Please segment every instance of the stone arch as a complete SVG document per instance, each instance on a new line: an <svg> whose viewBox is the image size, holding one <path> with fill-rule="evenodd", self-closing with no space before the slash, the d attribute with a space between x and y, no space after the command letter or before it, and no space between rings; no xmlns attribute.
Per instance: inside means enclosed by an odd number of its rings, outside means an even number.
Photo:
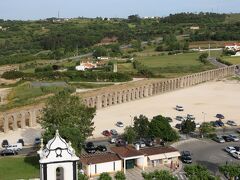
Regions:
<svg viewBox="0 0 240 180"><path fill-rule="evenodd" d="M23 115L20 113L19 112L16 116L17 127L20 128L22 128L22 120L23 116L22 118Z"/></svg>
<svg viewBox="0 0 240 180"><path fill-rule="evenodd" d="M56 180L64 180L64 168L62 167L57 167L56 170Z"/></svg>
<svg viewBox="0 0 240 180"><path fill-rule="evenodd" d="M15 118L13 115L8 115L7 120L8 118L8 129L10 130L14 130L15 128L14 127L14 123L16 119Z"/></svg>

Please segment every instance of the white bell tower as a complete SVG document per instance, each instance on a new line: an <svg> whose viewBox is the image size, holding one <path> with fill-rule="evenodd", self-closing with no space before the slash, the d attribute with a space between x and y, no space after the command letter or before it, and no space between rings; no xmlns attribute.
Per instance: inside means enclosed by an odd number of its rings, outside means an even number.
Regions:
<svg viewBox="0 0 240 180"><path fill-rule="evenodd" d="M50 140L47 144L45 148L43 148L43 143L41 143L41 149L37 152L40 156L40 180L76 180L78 179L77 174L77 161L80 159L75 155L75 151L71 146L71 142L67 143L65 140L60 137L58 130L57 130L54 138Z"/></svg>

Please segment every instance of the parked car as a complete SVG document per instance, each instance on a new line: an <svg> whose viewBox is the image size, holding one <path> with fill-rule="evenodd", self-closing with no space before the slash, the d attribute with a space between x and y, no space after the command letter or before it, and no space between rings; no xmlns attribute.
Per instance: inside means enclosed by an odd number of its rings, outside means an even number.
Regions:
<svg viewBox="0 0 240 180"><path fill-rule="evenodd" d="M239 134L240 132L240 128L237 128L236 130Z"/></svg>
<svg viewBox="0 0 240 180"><path fill-rule="evenodd" d="M183 151L181 154L181 159L183 163L188 163L188 164L192 163L192 159L191 154L189 151Z"/></svg>
<svg viewBox="0 0 240 180"><path fill-rule="evenodd" d="M229 146L225 148L225 151L229 153L232 153L236 151L236 150L233 146Z"/></svg>
<svg viewBox="0 0 240 180"><path fill-rule="evenodd" d="M233 126L237 126L237 125L234 121L230 120L228 120L227 123L228 125Z"/></svg>
<svg viewBox="0 0 240 180"><path fill-rule="evenodd" d="M166 118L168 121L169 122L173 122L173 119L170 117L166 117Z"/></svg>
<svg viewBox="0 0 240 180"><path fill-rule="evenodd" d="M145 142L141 140L140 141L136 141L134 144L134 145L138 144L140 148L142 148L146 146Z"/></svg>
<svg viewBox="0 0 240 180"><path fill-rule="evenodd" d="M103 152L107 151L107 150L106 146L102 145L98 145L100 146L97 146L97 150Z"/></svg>
<svg viewBox="0 0 240 180"><path fill-rule="evenodd" d="M220 114L216 114L216 117L219 119L224 119L225 118L224 115Z"/></svg>
<svg viewBox="0 0 240 180"><path fill-rule="evenodd" d="M19 152L9 149L5 149L1 151L1 156L6 156L13 155L17 155L18 153Z"/></svg>
<svg viewBox="0 0 240 180"><path fill-rule="evenodd" d="M220 127L218 122L216 121L210 123L213 125L211 126L216 127Z"/></svg>
<svg viewBox="0 0 240 180"><path fill-rule="evenodd" d="M188 113L186 119L191 120L195 120L195 117L193 115L189 114Z"/></svg>
<svg viewBox="0 0 240 180"><path fill-rule="evenodd" d="M115 137L111 137L109 141L111 144L117 143L116 142L116 138Z"/></svg>
<svg viewBox="0 0 240 180"><path fill-rule="evenodd" d="M41 144L41 139L38 137L36 137L34 141L34 144L37 145Z"/></svg>
<svg viewBox="0 0 240 180"><path fill-rule="evenodd" d="M175 127L176 128L180 130L181 130L182 126L181 124L176 124Z"/></svg>
<svg viewBox="0 0 240 180"><path fill-rule="evenodd" d="M105 136L111 136L111 133L107 130L105 130L101 133Z"/></svg>
<svg viewBox="0 0 240 180"><path fill-rule="evenodd" d="M85 151L88 153L95 153L96 152L96 148L93 143L94 142L87 142L85 146Z"/></svg>
<svg viewBox="0 0 240 180"><path fill-rule="evenodd" d="M144 141L146 145L146 146L150 147L154 146L154 141L151 139L145 139Z"/></svg>
<svg viewBox="0 0 240 180"><path fill-rule="evenodd" d="M120 127L124 127L124 124L120 121L119 120L116 124L116 126Z"/></svg>
<svg viewBox="0 0 240 180"><path fill-rule="evenodd" d="M225 135L222 136L222 137L225 141L226 142L231 142L232 140L229 136Z"/></svg>
<svg viewBox="0 0 240 180"><path fill-rule="evenodd" d="M19 151L22 150L22 144L20 143L16 143L18 144L13 144L11 145L5 146L6 149L10 149L15 151Z"/></svg>
<svg viewBox="0 0 240 180"><path fill-rule="evenodd" d="M217 120L216 123L221 127L225 126L224 125L224 124L221 120Z"/></svg>
<svg viewBox="0 0 240 180"><path fill-rule="evenodd" d="M111 135L116 135L114 136L118 135L118 133L115 129L111 129L110 131Z"/></svg>
<svg viewBox="0 0 240 180"><path fill-rule="evenodd" d="M117 144L115 145L119 147L122 146L126 146L127 144L127 142L123 139L119 138L120 139L117 139L115 144Z"/></svg>
<svg viewBox="0 0 240 180"><path fill-rule="evenodd" d="M6 140L6 139L2 141L2 147L5 147L9 145L8 140Z"/></svg>
<svg viewBox="0 0 240 180"><path fill-rule="evenodd" d="M200 126L200 123L196 123L195 126L196 124L196 128L200 128L201 124Z"/></svg>
<svg viewBox="0 0 240 180"><path fill-rule="evenodd" d="M176 105L175 109L178 111L184 111L184 110L183 106Z"/></svg>
<svg viewBox="0 0 240 180"><path fill-rule="evenodd" d="M21 143L22 145L23 147L24 145L24 140L22 139L18 139L17 143Z"/></svg>
<svg viewBox="0 0 240 180"><path fill-rule="evenodd" d="M185 119L181 116L176 116L176 118L175 119L179 121L183 121Z"/></svg>
<svg viewBox="0 0 240 180"><path fill-rule="evenodd" d="M236 158L236 159L240 159L240 152L238 151L236 151L232 153L232 156Z"/></svg>
<svg viewBox="0 0 240 180"><path fill-rule="evenodd" d="M232 141L236 142L240 140L239 139L236 135L231 134L227 136L232 140L230 141Z"/></svg>
<svg viewBox="0 0 240 180"><path fill-rule="evenodd" d="M224 143L225 141L221 136L217 136L213 138L213 140L219 143Z"/></svg>
<svg viewBox="0 0 240 180"><path fill-rule="evenodd" d="M234 146L235 150L240 152L240 146Z"/></svg>

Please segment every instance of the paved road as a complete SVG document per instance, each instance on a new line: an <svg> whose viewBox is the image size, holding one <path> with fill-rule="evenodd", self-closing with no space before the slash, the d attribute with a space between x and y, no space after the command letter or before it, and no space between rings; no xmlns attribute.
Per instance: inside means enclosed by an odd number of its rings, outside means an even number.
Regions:
<svg viewBox="0 0 240 180"><path fill-rule="evenodd" d="M228 66L217 61L215 57L211 57L207 59L209 62L219 68L225 67Z"/></svg>
<svg viewBox="0 0 240 180"><path fill-rule="evenodd" d="M239 163L240 161L232 157L231 155L224 151L224 148L228 146L239 146L240 144L239 142L233 142L223 143L221 144L211 140L207 140L203 141L199 141L188 143L182 144L177 147L180 151L187 150L189 150L192 154L193 162L196 163L200 164L206 167L216 175L219 175L218 167L221 165L228 163Z"/></svg>

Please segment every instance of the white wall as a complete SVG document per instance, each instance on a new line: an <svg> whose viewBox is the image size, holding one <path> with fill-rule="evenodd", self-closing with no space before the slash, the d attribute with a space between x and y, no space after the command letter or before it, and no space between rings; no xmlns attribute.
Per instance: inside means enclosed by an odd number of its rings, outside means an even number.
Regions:
<svg viewBox="0 0 240 180"><path fill-rule="evenodd" d="M89 176L93 176L98 175L104 172L110 172L108 173L119 171L123 170L122 169L122 162L120 159L119 161L110 162L97 164L88 165L86 170L86 174ZM115 162L115 171L114 168L114 162ZM97 170L96 168L97 166Z"/></svg>
<svg viewBox="0 0 240 180"><path fill-rule="evenodd" d="M74 163L70 162L65 162L67 163L53 164L48 164L47 167L47 176L49 180L55 180L56 178L56 170L58 167L62 167L64 170L64 179L70 180L73 179L73 168L72 170L73 165L72 164Z"/></svg>

